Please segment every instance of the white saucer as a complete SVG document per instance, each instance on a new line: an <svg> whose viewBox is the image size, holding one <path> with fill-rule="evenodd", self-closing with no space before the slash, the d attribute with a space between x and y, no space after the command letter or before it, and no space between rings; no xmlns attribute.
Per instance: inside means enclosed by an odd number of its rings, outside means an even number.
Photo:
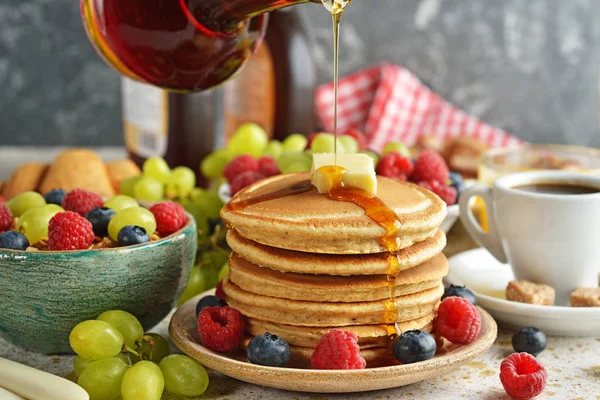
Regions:
<svg viewBox="0 0 600 400"><path fill-rule="evenodd" d="M541 306L509 301L504 298L504 291L508 282L515 278L509 265L499 263L486 249L476 249L457 254L449 259L449 273L446 278L447 282L456 285L465 285L474 292L478 305L486 309L495 319L501 325L513 328L519 328L525 326L532 326L542 330L548 335L561 336L600 336L600 307L588 307L584 308L555 306Z"/></svg>

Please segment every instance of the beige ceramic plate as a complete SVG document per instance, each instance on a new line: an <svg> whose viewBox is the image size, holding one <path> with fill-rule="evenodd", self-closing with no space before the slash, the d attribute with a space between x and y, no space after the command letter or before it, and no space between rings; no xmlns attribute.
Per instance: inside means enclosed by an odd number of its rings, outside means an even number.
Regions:
<svg viewBox="0 0 600 400"><path fill-rule="evenodd" d="M199 344L195 315L195 307L200 297L214 293L209 291L188 301L176 311L170 323L169 331L172 340L182 351L205 366L230 377L254 384L276 388L297 391L323 393L341 393L377 390L402 386L428 379L450 372L460 365L488 350L495 341L497 334L497 325L488 313L479 308L482 319L482 328L478 339L473 343L463 346L450 346L446 354L437 356L428 361L412 364L347 371L333 371L302 369L266 367L245 362L242 354L226 356L211 351Z"/></svg>

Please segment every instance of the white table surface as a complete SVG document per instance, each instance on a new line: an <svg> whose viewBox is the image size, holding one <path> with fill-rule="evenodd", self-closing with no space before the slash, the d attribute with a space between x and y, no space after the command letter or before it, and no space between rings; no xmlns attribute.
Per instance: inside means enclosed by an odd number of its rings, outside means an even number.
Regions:
<svg viewBox="0 0 600 400"><path fill-rule="evenodd" d="M285 399L306 400L345 399L351 400L374 399L434 399L438 400L475 399L489 400L508 399L499 380L499 367L501 360L512 353L511 340L512 333L501 329L496 343L486 354L458 368L452 373L427 381L400 388L381 391L338 395L290 392L257 386L242 382L211 372L211 381L208 390L201 398L231 400ZM537 357L549 372L548 386L540 399L581 400L600 400L600 331L597 338L568 338L548 337L548 349ZM37 354L18 349L0 338L0 356L58 375L66 375L72 372L72 356L50 356ZM50 161L62 148L14 148L0 147L0 180L7 179L15 166L24 161L39 160ZM125 154L123 148L104 148L99 151L104 159L124 158ZM169 317L152 330L166 336Z"/></svg>

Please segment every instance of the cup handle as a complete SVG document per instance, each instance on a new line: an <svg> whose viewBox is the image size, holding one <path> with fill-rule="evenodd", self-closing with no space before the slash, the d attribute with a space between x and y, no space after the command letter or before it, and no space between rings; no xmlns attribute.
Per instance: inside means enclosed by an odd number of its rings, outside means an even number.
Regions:
<svg viewBox="0 0 600 400"><path fill-rule="evenodd" d="M494 214L494 205L492 199L492 188L479 184L467 189L467 190L461 194L459 202L461 221L467 231L477 244L487 249L496 259L502 263L507 263L508 261L498 234ZM472 212L470 205L471 199L477 196L481 197L485 203L488 222L488 232L483 231Z"/></svg>

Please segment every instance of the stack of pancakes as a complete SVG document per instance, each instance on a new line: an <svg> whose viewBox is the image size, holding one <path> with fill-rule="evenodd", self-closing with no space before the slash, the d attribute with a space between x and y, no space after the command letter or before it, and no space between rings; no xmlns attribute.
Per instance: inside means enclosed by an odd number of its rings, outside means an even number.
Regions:
<svg viewBox="0 0 600 400"><path fill-rule="evenodd" d="M445 237L439 227L446 215L446 204L434 194L416 185L379 177L377 197L396 213L394 251L381 240L387 231L367 216L365 210L352 202L332 200L306 183L311 177L306 173L281 175L263 180L242 190L222 211L222 216L228 227L227 241L233 251L229 265L229 275L224 279L223 288L228 304L242 313L247 319L247 331L250 337L268 332L284 338L290 344L295 362L309 361L314 347L322 336L332 329L342 329L353 332L358 336L362 354L370 367L391 362L391 353L387 347L389 337L396 332L396 323L401 331L416 329L430 330L443 291L442 278L447 274L448 266L442 251L445 245ZM269 199L269 193L281 193L303 185L307 189Z"/></svg>

